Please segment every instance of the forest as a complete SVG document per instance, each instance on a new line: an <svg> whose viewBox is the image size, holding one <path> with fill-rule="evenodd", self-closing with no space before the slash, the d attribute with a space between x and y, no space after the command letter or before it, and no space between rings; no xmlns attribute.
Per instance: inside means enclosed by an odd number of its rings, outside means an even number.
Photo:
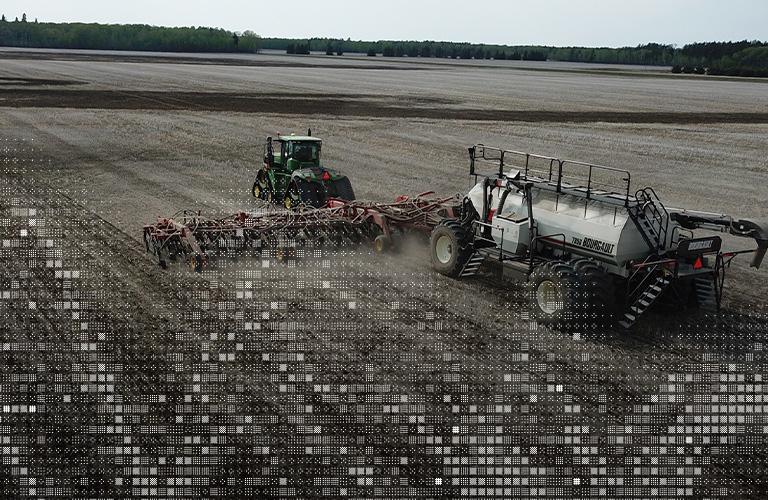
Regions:
<svg viewBox="0 0 768 500"><path fill-rule="evenodd" d="M673 73L701 74L754 77L768 77L768 43L759 41L719 42L693 43L680 47L655 43L616 48L489 45L438 41L359 41L324 38L301 39L289 38L263 38L251 31L241 33L206 27L189 27L173 28L144 25L113 25L77 23L40 23L36 20L28 22L26 14L9 22L3 14L0 20L0 46L15 47L187 52L234 52L255 53L262 49L280 50L292 54L324 53L331 56L353 53L387 57L518 60L579 62L602 64L620 64L670 67Z"/></svg>
<svg viewBox="0 0 768 500"><path fill-rule="evenodd" d="M650 43L633 47L609 48L493 45L426 41L380 41L374 42L319 38L304 40L277 38L264 38L262 44L265 49L284 50L288 53L302 54L323 51L328 55L341 55L346 52L363 53L370 56L399 57L426 57L464 59L494 59L578 62L602 64L621 64L671 67L673 73L703 74L753 77L768 77L768 43L756 41L691 43L681 48L670 45Z"/></svg>
<svg viewBox="0 0 768 500"><path fill-rule="evenodd" d="M144 25L115 25L76 23L40 23L36 21L27 21L25 14L21 20L8 21L4 14L0 18L0 46L13 47L117 50L179 52L238 52L255 53L261 48L261 38L253 32L235 33L218 28L194 27L169 28Z"/></svg>

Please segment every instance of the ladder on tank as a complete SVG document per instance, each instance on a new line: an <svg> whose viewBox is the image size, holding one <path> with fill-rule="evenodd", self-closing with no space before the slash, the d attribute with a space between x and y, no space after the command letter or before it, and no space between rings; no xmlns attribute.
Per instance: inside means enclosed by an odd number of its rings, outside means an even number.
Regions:
<svg viewBox="0 0 768 500"><path fill-rule="evenodd" d="M665 275L649 275L649 283L624 315L623 319L619 321L619 324L627 329L631 327L639 318L663 293L671 284L671 280ZM638 288L643 287L641 284Z"/></svg>
<svg viewBox="0 0 768 500"><path fill-rule="evenodd" d="M667 211L652 188L648 187L637 191L635 197L637 203L629 205L628 212L631 218L640 232L644 240L652 251L658 255L662 255L667 252L665 248L667 237L669 215Z"/></svg>
<svg viewBox="0 0 768 500"><path fill-rule="evenodd" d="M636 191L635 198L636 203L628 205L628 214L640 232L644 240L654 255L650 255L646 261L653 260L666 254L666 246L668 229L669 215L667 211L652 188L649 187ZM630 328L639 318L664 292L670 285L672 280L666 269L660 270L660 264L656 263L648 270L644 264L643 267L649 272L629 296L637 294L635 300L618 323L626 328Z"/></svg>
<svg viewBox="0 0 768 500"><path fill-rule="evenodd" d="M484 261L486 256L475 251L467 261L463 267L459 277L468 277L475 276Z"/></svg>
<svg viewBox="0 0 768 500"><path fill-rule="evenodd" d="M716 281L713 276L702 276L694 279L694 288L699 307L699 309L709 313L715 313L719 312L720 306Z"/></svg>

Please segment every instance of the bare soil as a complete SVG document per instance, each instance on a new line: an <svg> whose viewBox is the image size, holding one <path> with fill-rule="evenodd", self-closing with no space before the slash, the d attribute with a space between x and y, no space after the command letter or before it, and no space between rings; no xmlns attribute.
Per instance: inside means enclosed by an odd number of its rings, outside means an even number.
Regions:
<svg viewBox="0 0 768 500"><path fill-rule="evenodd" d="M369 248L318 249L310 258L281 264L269 251L259 256L225 256L198 275L181 262L161 271L141 240L141 226L188 208L212 217L267 208L248 194L268 134L311 131L324 139L324 163L350 175L358 198L379 201L430 190L446 196L469 189L467 147L478 143L624 168L632 171L634 187L652 186L667 205L768 220L768 112L768 87L760 80L689 78L644 71L599 72L564 66L526 68L499 64L261 55L238 59L55 52L0 51L0 263L2 482L2 497L157 497L504 498L763 498L766 484L765 347L768 336L766 273L737 258L729 270L721 315L659 308L631 329L556 332L529 321L524 286L497 278L491 266L473 279L451 280L432 272L424 240L414 237L400 254L377 255ZM728 249L750 248L753 242L726 236Z"/></svg>

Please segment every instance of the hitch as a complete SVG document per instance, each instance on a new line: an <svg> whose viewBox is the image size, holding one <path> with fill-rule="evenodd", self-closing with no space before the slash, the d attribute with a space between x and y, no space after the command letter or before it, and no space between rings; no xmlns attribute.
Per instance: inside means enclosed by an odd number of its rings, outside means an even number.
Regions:
<svg viewBox="0 0 768 500"><path fill-rule="evenodd" d="M739 236L754 238L758 246L754 256L750 264L750 267L759 268L768 248L768 226L765 222L743 219L732 223L730 229L730 233Z"/></svg>

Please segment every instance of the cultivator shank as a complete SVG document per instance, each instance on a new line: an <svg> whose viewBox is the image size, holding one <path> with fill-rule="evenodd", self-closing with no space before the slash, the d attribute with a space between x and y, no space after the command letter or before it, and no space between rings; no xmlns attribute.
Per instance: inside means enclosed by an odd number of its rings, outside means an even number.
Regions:
<svg viewBox="0 0 768 500"><path fill-rule="evenodd" d="M143 236L146 250L154 253L160 266L165 268L167 260L182 258L198 272L221 254L234 255L250 250L277 249L278 259L299 249L329 245L336 246L357 244L367 240L374 241L377 250L384 251L397 248L402 235L407 232L429 233L436 224L446 217L458 217L457 198L438 198L427 192L414 197L402 196L393 203L374 203L330 199L327 204L318 209L303 211L241 212L219 219L204 218L199 212L182 211L169 218L158 217L156 224L143 226Z"/></svg>

